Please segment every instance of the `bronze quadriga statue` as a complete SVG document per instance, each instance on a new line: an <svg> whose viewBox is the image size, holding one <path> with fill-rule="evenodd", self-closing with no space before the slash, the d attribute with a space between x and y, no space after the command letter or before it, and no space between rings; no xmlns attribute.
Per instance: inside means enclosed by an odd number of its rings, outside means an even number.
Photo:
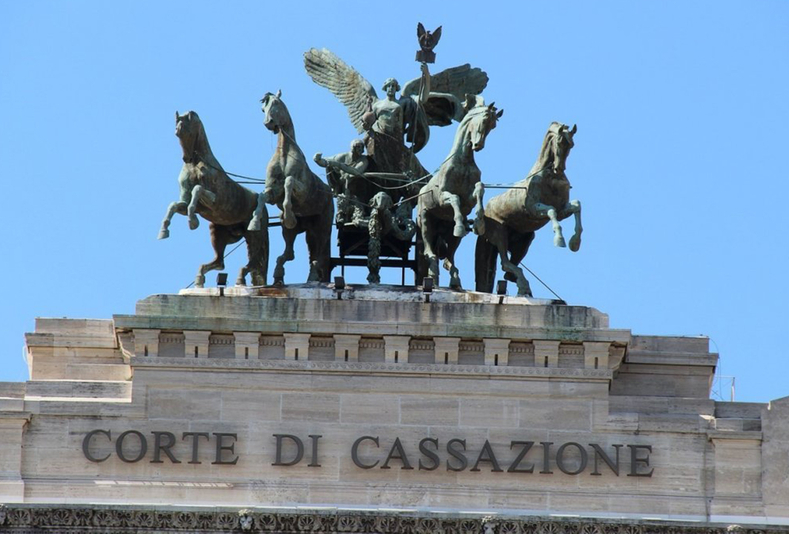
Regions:
<svg viewBox="0 0 789 534"><path fill-rule="evenodd" d="M269 249L268 226L253 220L253 214L264 208L258 194L242 186L230 178L213 155L202 123L196 112L190 111L183 115L176 114L176 133L182 149L184 163L179 177L180 199L170 204L159 233L159 239L168 238L171 219L175 213L187 215L190 229L196 229L200 223L197 214L208 220L212 244L215 254L214 260L200 266L195 282L195 287L203 287L206 273L212 270L224 268L224 253L227 245L237 242L242 238L247 241L248 263L240 270L236 284L244 286L247 273L251 274L252 284L257 286L266 285Z"/></svg>
<svg viewBox="0 0 789 534"><path fill-rule="evenodd" d="M379 98L371 83L329 50L310 49L304 56L305 69L315 83L330 90L347 108L350 120L361 137L353 140L349 151L328 157L316 153L313 160L326 170L328 185L312 172L296 140L292 119L279 93L267 93L261 101L265 127L277 135L277 147L268 164L264 192L257 194L232 181L212 154L201 120L194 112L176 116L176 133L182 146L184 165L179 179L181 198L170 205L158 238L168 238L171 218L176 212L188 216L190 229L198 228L198 214L209 221L215 260L201 266L194 285L203 287L207 271L223 268L226 245L246 238L250 261L239 272L237 284L244 284L246 274L251 272L253 285L265 285L269 250L267 203L280 207L285 250L277 259L273 274L274 284L284 284L285 263L294 259L294 240L304 232L309 253L309 281L329 282L332 266L363 265L357 256L366 256L369 283L379 283L381 265L414 269L417 282L429 276L438 284L440 259L449 274L449 288L462 289L455 254L468 229L468 215L475 209L473 228L478 237L476 249L476 290L492 293L498 256L506 279L517 283L518 295L531 296L530 285L519 265L528 250L537 230L551 221L557 246L566 246L559 221L575 214L576 226L568 248L578 251L581 237L580 202L568 200L570 185L564 172L576 129L555 122L549 127L538 159L527 178L484 205L482 174L474 159L503 112L479 96L489 82L486 72L466 64L431 75L427 63L433 63L442 28L430 32L418 24L420 76L402 86L392 77L383 82L384 97ZM450 153L434 173L427 172L416 155L429 141L430 126L444 126L459 123ZM331 258L330 240L333 223L337 226L340 258ZM414 260L409 258L416 230L420 232ZM337 198L337 215L334 219L334 199Z"/></svg>
<svg viewBox="0 0 789 534"><path fill-rule="evenodd" d="M539 156L526 179L514 184L512 188L490 200L485 208L485 232L478 237L476 248L476 291L493 292L498 257L507 280L517 282L518 296L532 296L530 285L519 265L526 254L537 230L551 221L554 233L554 245L561 247L566 247L559 221L575 214L575 232L569 243L570 250L577 251L581 244L581 203L576 200L569 200L570 184L565 174L566 160L574 144L573 137L577 130L575 125L571 129L561 123L553 122L546 133Z"/></svg>

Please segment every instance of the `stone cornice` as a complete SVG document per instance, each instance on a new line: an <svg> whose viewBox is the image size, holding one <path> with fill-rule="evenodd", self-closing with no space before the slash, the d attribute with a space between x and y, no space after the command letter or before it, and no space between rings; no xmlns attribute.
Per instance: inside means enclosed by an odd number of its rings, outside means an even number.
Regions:
<svg viewBox="0 0 789 534"><path fill-rule="evenodd" d="M301 371L301 372L390 374L455 376L465 378L472 376L494 376L498 378L528 378L532 377L549 378L556 377L587 380L612 380L613 372L608 369L584 369L478 365L426 364L399 363L299 361L273 360L253 360L131 357L132 368L178 368L222 370Z"/></svg>

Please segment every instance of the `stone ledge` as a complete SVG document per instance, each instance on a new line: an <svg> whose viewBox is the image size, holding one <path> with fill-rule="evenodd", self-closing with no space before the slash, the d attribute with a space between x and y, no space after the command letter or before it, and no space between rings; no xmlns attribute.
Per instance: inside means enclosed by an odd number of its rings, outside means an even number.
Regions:
<svg viewBox="0 0 789 534"><path fill-rule="evenodd" d="M706 366L716 366L719 358L718 354L714 353L708 353L704 354L687 352L680 353L674 352L670 352L664 353L656 351L652 351L634 350L632 349L628 351L626 362L629 363L650 364L671 365Z"/></svg>
<svg viewBox="0 0 789 534"><path fill-rule="evenodd" d="M353 362L336 361L332 362L321 361L206 359L164 358L138 357L131 358L131 367L136 368L187 368L223 370L293 371L328 373L378 373L393 374L454 376L465 378L472 376L481 376L501 378L571 378L608 381L612 379L613 371L606 369L586 369L474 365Z"/></svg>
<svg viewBox="0 0 789 534"><path fill-rule="evenodd" d="M6 530L21 534L55 530L60 533L97 532L110 533L184 531L196 533L241 532L324 533L437 534L696 534L762 534L787 531L786 527L761 525L733 525L726 523L595 518L509 515L460 514L382 510L322 509L228 508L104 506L0 505L0 532Z"/></svg>
<svg viewBox="0 0 789 534"><path fill-rule="evenodd" d="M279 290L280 296L254 296L154 295L137 302L136 315L114 315L114 323L117 334L137 329L170 331L205 330L216 334L235 332L337 334L366 335L409 335L413 337L459 337L468 339L505 338L530 340L545 339L574 342L604 341L625 346L630 340L630 330L609 329L608 316L590 307L511 302L491 303L486 300L490 295L473 292L435 290L430 303L423 303L421 291L410 288L379 290L377 298L342 300L324 297L323 293L334 293L324 285L317 289L288 286Z"/></svg>

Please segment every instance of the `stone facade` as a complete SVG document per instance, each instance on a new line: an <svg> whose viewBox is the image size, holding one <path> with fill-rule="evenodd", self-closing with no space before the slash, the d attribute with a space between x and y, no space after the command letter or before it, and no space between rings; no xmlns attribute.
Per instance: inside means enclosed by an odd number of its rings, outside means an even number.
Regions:
<svg viewBox="0 0 789 534"><path fill-rule="evenodd" d="M158 517L167 515L170 526L204 532L241 529L244 508L254 531L303 532L614 532L701 532L698 521L713 531L735 524L774 530L789 524L789 407L785 399L767 404L714 402L708 395L718 356L709 352L707 338L647 337L609 328L607 316L593 309L530 299L436 290L428 302L417 290L348 289L341 294L323 285L249 291L230 289L221 297L213 290L191 290L178 295L158 295L139 301L135 315L119 315L110 320L40 319L26 341L31 380L25 384L0 384L0 501L5 502L0 528L29 528L42 518L66 526L161 528Z"/></svg>

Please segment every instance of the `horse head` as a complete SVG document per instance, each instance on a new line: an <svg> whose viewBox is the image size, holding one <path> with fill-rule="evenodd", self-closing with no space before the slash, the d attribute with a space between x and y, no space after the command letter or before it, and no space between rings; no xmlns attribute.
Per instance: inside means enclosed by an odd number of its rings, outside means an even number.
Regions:
<svg viewBox="0 0 789 534"><path fill-rule="evenodd" d="M193 111L189 111L181 116L176 110L175 116L176 124L175 135L178 137L184 153L183 158L185 162L193 162L196 155L200 155L205 149L207 145L204 127L197 113Z"/></svg>
<svg viewBox="0 0 789 534"><path fill-rule="evenodd" d="M292 128L292 122L287 108L281 98L281 89L275 94L267 92L261 100L262 110L265 116L264 121L264 126L275 134L279 134L282 128Z"/></svg>
<svg viewBox="0 0 789 534"><path fill-rule="evenodd" d="M556 122L552 123L546 136L546 141L550 141L549 149L552 157L552 163L554 172L560 173L564 172L567 158L574 145L573 137L577 130L577 125L574 125L571 129L566 125Z"/></svg>
<svg viewBox="0 0 789 534"><path fill-rule="evenodd" d="M503 114L503 110L497 110L494 102L486 106L479 96L477 98L476 105L469 110L461 123L461 128L467 135L466 143L471 146L473 151L478 152L484 148L486 138L490 131L496 127L497 121Z"/></svg>

